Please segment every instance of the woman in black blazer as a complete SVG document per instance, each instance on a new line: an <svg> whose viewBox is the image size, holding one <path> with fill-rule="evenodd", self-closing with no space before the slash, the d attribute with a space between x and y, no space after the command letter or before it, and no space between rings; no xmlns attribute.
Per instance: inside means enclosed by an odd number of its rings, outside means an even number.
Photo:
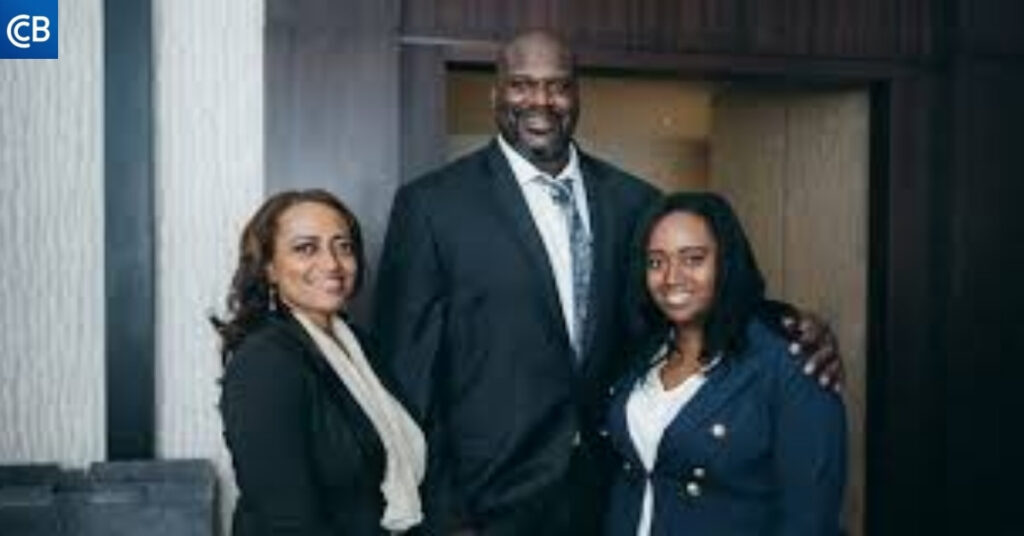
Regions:
<svg viewBox="0 0 1024 536"><path fill-rule="evenodd" d="M606 520L608 534L628 536L669 535L838 535L839 514L845 477L845 420L841 399L801 372L787 351L788 341L758 317L764 308L764 283L741 225L725 199L709 193L684 193L671 195L655 206L639 226L631 293L641 308L636 316L647 325L648 340L635 351L635 367L613 388L607 426L612 445L620 457Z"/></svg>
<svg viewBox="0 0 1024 536"><path fill-rule="evenodd" d="M240 241L240 257L228 297L228 318L212 320L222 338L222 353L225 363L221 407L226 442L231 453L240 496L234 513L234 536L287 534L296 536L373 535L406 531L422 520L418 487L424 471L425 447L421 431L385 387L363 351L368 349L366 337L357 335L341 316L363 278L364 255L359 225L352 213L337 198L322 190L281 192L266 201L247 224Z"/></svg>

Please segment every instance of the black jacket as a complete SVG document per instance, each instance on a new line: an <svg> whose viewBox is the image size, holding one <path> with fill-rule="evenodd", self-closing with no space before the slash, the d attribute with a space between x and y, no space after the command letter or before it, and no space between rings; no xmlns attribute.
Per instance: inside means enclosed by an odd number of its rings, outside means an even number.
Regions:
<svg viewBox="0 0 1024 536"><path fill-rule="evenodd" d="M299 323L288 314L276 314L244 340L227 364L220 403L226 441L232 456L236 481L241 492L234 516L233 529L234 536L279 535L309 536L382 535L380 524L384 499L379 489L385 465L384 449L373 426ZM359 337L364 346L367 337Z"/></svg>
<svg viewBox="0 0 1024 536"><path fill-rule="evenodd" d="M630 237L639 214L656 195L654 188L586 154L579 153L593 236L593 268L589 310L592 317L585 335L583 364L577 365L564 324L554 277L542 242L512 171L496 143L403 187L396 195L382 257L377 290L377 333L391 373L427 433L430 450L426 489L427 525L439 532L466 524L536 535L535 527L552 527L552 517L566 514L552 510L580 499L579 493L557 491L578 460L588 459L601 415L601 393L618 373L625 326L621 315ZM595 512L575 512L573 525L601 517ZM593 481L573 489L602 493L601 482Z"/></svg>

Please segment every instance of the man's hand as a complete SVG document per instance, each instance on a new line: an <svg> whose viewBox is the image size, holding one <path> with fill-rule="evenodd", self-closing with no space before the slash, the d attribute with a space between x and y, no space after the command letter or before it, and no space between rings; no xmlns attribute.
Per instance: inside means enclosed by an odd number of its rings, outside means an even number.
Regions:
<svg viewBox="0 0 1024 536"><path fill-rule="evenodd" d="M789 351L794 356L807 358L803 370L806 375L816 374L819 382L824 387L830 387L838 392L841 390L844 377L844 368L839 353L837 340L831 328L823 319L807 311L796 310L792 315L782 315L782 323L790 341Z"/></svg>

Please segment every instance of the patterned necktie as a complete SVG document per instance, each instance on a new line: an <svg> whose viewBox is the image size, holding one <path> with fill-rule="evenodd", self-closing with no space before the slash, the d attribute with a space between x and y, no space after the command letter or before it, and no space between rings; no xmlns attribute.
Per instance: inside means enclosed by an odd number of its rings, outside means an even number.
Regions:
<svg viewBox="0 0 1024 536"><path fill-rule="evenodd" d="M572 179L556 180L541 176L541 181L546 187L552 199L561 210L566 220L571 250L571 256L574 310L573 326L574 332L571 342L578 362L582 360L583 343L588 313L588 303L592 265L592 244L574 199Z"/></svg>

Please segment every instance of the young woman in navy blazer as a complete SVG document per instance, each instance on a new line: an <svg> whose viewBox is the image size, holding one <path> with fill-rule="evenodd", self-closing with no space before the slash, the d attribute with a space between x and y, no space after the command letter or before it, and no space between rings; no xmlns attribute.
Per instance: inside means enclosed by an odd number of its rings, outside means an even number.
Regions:
<svg viewBox="0 0 1024 536"><path fill-rule="evenodd" d="M608 431L620 468L616 471L606 522L609 535L815 535L838 534L846 465L844 409L839 397L803 374L787 353L787 341L755 317L764 300L764 282L740 223L725 199L711 193L680 193L661 200L638 226L632 291L645 336L634 352L635 366L611 391Z"/></svg>

